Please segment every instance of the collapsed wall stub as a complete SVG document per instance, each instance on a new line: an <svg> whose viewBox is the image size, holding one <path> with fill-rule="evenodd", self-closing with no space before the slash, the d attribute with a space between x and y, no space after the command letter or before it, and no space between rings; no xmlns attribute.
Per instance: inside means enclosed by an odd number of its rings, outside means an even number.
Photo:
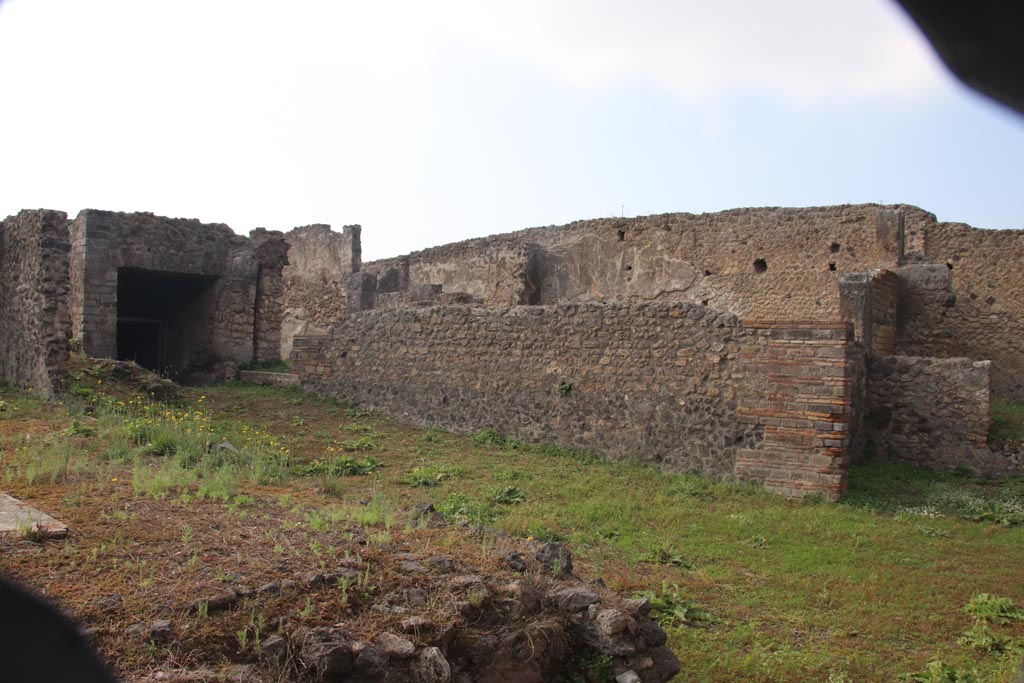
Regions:
<svg viewBox="0 0 1024 683"><path fill-rule="evenodd" d="M279 282L287 251L280 233L254 230L251 239L236 235L223 224L203 224L196 220L163 218L151 214L83 210L70 224L71 255L69 267L72 332L86 353L94 356L135 360L184 381L201 382L216 381L232 375L239 364L263 357L276 357L279 348L282 292Z"/></svg>
<svg viewBox="0 0 1024 683"><path fill-rule="evenodd" d="M67 275L69 247L66 214L58 211L42 210L25 210L0 222L0 378L34 390L46 398L61 392L66 382L70 324L67 305L68 283Z"/></svg>

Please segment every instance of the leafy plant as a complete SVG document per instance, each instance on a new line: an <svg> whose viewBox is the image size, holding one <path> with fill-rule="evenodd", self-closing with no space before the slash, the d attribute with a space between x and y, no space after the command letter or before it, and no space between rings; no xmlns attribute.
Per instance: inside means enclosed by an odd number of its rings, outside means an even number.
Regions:
<svg viewBox="0 0 1024 683"><path fill-rule="evenodd" d="M1003 652L1010 648L1013 641L1009 636L997 632L984 622L975 622L971 628L964 632L963 636L957 640L960 645L989 652Z"/></svg>
<svg viewBox="0 0 1024 683"><path fill-rule="evenodd" d="M496 490L492 493L491 498L492 502L499 505L518 505L524 503L527 499L525 494L517 486L507 486Z"/></svg>
<svg viewBox="0 0 1024 683"><path fill-rule="evenodd" d="M693 626L718 622L718 619L701 607L696 605L686 598L679 586L674 584L670 587L665 581L660 591L649 590L634 592L633 599L646 599L650 605L650 616L665 628L684 625Z"/></svg>
<svg viewBox="0 0 1024 683"><path fill-rule="evenodd" d="M174 455L178 449L178 442L172 434L164 433L157 434L145 447L143 451L147 454L161 457Z"/></svg>
<svg viewBox="0 0 1024 683"><path fill-rule="evenodd" d="M97 431L96 427L91 425L87 425L78 420L73 420L71 426L66 431L67 434L71 436L82 437L91 437L96 435Z"/></svg>
<svg viewBox="0 0 1024 683"><path fill-rule="evenodd" d="M1014 621L1024 621L1024 609L1018 607L1012 599L985 593L981 593L973 596L963 609L976 620L997 624L1004 624Z"/></svg>
<svg viewBox="0 0 1024 683"><path fill-rule="evenodd" d="M990 501L986 504L985 509L972 518L976 521L986 521L993 522L1001 526L1008 527L1024 524L1024 500L1017 499Z"/></svg>
<svg viewBox="0 0 1024 683"><path fill-rule="evenodd" d="M556 392L559 397L565 397L571 394L573 387L573 383L567 380L563 379L558 382L556 386Z"/></svg>
<svg viewBox="0 0 1024 683"><path fill-rule="evenodd" d="M1012 599L985 593L974 595L963 609L974 618L974 623L958 641L961 645L990 652L1018 651L1024 647L1013 638L992 628L992 625L1003 625L1024 620L1024 610L1016 605Z"/></svg>

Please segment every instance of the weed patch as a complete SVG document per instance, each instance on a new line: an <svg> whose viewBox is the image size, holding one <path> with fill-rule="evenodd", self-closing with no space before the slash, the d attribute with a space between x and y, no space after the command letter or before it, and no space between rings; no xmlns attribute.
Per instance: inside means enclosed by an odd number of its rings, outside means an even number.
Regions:
<svg viewBox="0 0 1024 683"><path fill-rule="evenodd" d="M900 679L912 683L982 683L976 669L966 670L955 667L940 660L930 662L921 672L904 676Z"/></svg>
<svg viewBox="0 0 1024 683"><path fill-rule="evenodd" d="M519 442L504 435L491 428L485 428L472 435L472 441L479 446L497 446L509 448L513 448L518 446Z"/></svg>
<svg viewBox="0 0 1024 683"><path fill-rule="evenodd" d="M453 493L448 495L446 499L436 506L437 511L449 522L465 522L476 526L493 524L501 514L490 502L463 493Z"/></svg>
<svg viewBox="0 0 1024 683"><path fill-rule="evenodd" d="M382 465L380 461L372 457L358 458L342 456L328 459L318 459L294 466L294 472L301 476L319 476L328 477L351 476L364 476L372 474Z"/></svg>
<svg viewBox="0 0 1024 683"><path fill-rule="evenodd" d="M403 483L413 487L433 487L438 486L443 482L462 477L464 473L464 469L458 466L445 464L443 465L434 465L423 467L416 467L409 471Z"/></svg>

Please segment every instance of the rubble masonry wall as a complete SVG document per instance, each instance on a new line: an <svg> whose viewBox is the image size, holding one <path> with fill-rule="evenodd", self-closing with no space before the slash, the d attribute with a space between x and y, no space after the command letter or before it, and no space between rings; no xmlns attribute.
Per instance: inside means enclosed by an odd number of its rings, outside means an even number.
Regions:
<svg viewBox="0 0 1024 683"><path fill-rule="evenodd" d="M490 428L521 439L595 449L612 458L636 458L675 471L694 469L716 477L737 476L795 496L815 492L834 499L845 484L852 384L845 350L853 333L845 324L803 323L794 330L781 323L741 324L737 317L698 305L680 304L576 304L489 309L454 306L366 311L346 317L325 336L296 337L291 360L304 385L320 392L342 394L372 408L421 424L433 424L464 432Z"/></svg>
<svg viewBox="0 0 1024 683"><path fill-rule="evenodd" d="M1007 474L1009 462L991 451L987 445L990 416L990 362L959 358L938 358L886 356L868 358L868 411L865 417L870 454L884 459L905 461L938 469L966 468L984 474Z"/></svg>
<svg viewBox="0 0 1024 683"><path fill-rule="evenodd" d="M932 263L900 270L904 283L900 306L899 353L916 356L964 357L993 361L992 392L995 398L1024 399L1024 295L1024 230L984 230L957 223L939 223L928 228L924 245L925 257Z"/></svg>
<svg viewBox="0 0 1024 683"><path fill-rule="evenodd" d="M67 309L69 245L66 214L58 211L44 210L24 210L0 223L0 378L26 388L30 388L46 398L61 392L66 382L69 345L70 322Z"/></svg>

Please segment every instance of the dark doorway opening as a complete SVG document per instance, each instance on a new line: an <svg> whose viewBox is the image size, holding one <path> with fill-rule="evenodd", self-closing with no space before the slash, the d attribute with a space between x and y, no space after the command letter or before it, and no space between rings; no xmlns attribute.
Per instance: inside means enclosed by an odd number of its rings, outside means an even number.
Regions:
<svg viewBox="0 0 1024 683"><path fill-rule="evenodd" d="M208 363L213 353L213 287L216 277L137 269L118 269L117 318L117 359L133 361L146 368L165 375L177 376L187 369Z"/></svg>
<svg viewBox="0 0 1024 683"><path fill-rule="evenodd" d="M162 320L119 317L117 327L118 360L130 360L145 368L162 373L166 368L167 328L166 321Z"/></svg>

